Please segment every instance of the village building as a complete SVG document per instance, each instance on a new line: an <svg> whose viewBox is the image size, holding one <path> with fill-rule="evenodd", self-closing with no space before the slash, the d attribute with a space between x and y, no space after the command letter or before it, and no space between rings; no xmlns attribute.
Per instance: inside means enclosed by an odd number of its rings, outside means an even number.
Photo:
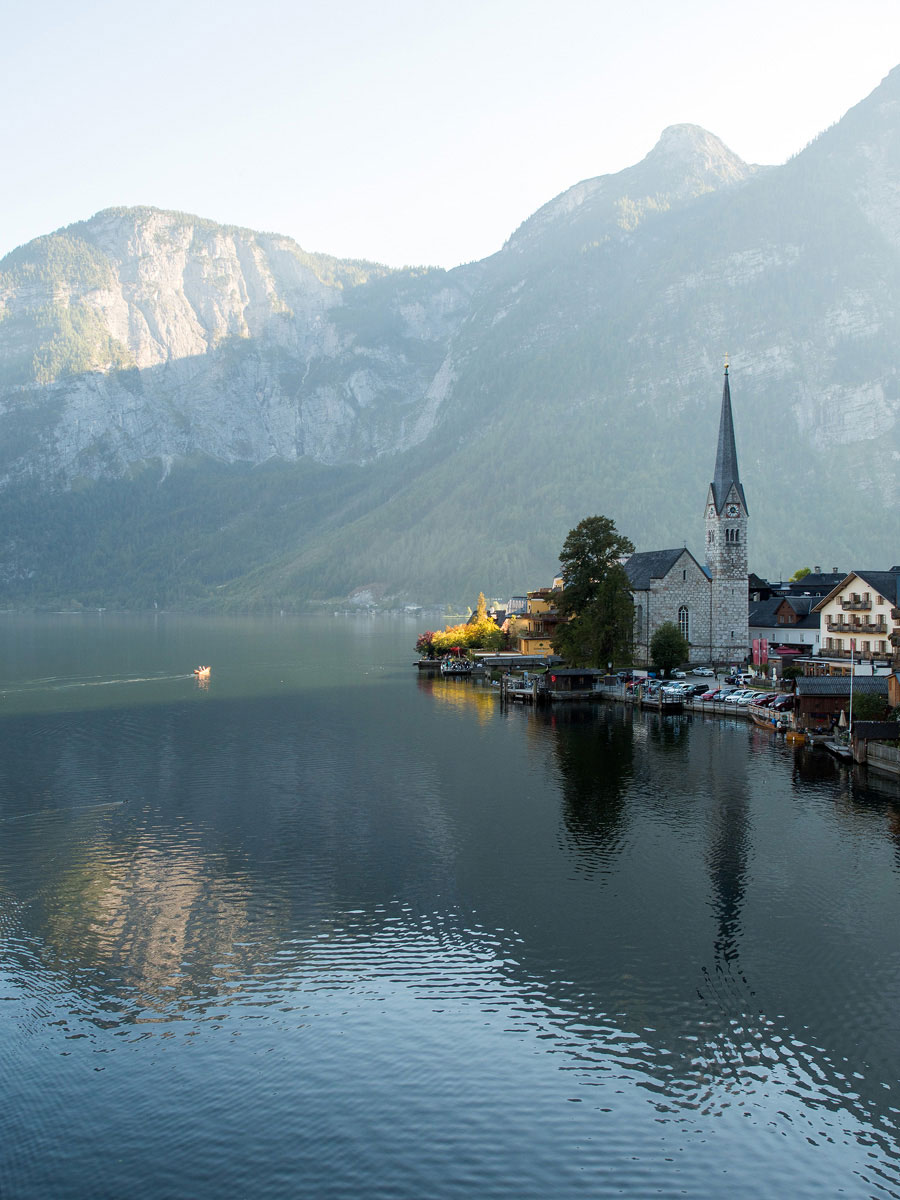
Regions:
<svg viewBox="0 0 900 1200"><path fill-rule="evenodd" d="M784 665L804 655L815 655L819 652L820 630L819 614L813 611L817 600L815 596L782 595L777 593L768 599L755 602L751 601L749 613L749 630L754 653L754 661L779 661Z"/></svg>
<svg viewBox="0 0 900 1200"><path fill-rule="evenodd" d="M562 585L562 579L554 581L554 587L534 590L527 593L525 612L515 616L514 634L518 651L524 655L551 655L553 649L552 644L559 622L563 619L559 613L557 603Z"/></svg>
<svg viewBox="0 0 900 1200"><path fill-rule="evenodd" d="M798 698L797 723L800 728L816 730L827 728L838 722L842 711L848 714L851 703L851 676L832 675L828 676L805 676L797 679L796 691ZM855 697L866 696L875 696L882 700L886 709L889 705L889 680L886 676L852 678L852 692Z"/></svg>
<svg viewBox="0 0 900 1200"><path fill-rule="evenodd" d="M634 628L634 659L647 663L650 659L650 644L656 630L667 621L677 625L688 643L690 663L742 664L750 653L749 616L749 578L747 560L748 507L739 474L733 423L728 368L726 364L714 477L708 488L705 509L706 542L703 565L686 547L634 553L624 564L631 585L635 607Z"/></svg>
<svg viewBox="0 0 900 1200"><path fill-rule="evenodd" d="M888 674L892 668L892 661L900 648L900 566L894 566L887 570L855 570L847 574L813 607L821 622L821 630L818 667L822 673L837 674L870 674Z"/></svg>

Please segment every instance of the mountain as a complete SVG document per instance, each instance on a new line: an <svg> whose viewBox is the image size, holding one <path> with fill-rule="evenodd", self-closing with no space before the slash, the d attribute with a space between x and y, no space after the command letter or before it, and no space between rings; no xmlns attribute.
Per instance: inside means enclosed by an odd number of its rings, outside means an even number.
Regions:
<svg viewBox="0 0 900 1200"><path fill-rule="evenodd" d="M702 557L702 512L714 457L723 358L729 351L738 449L751 516L749 560L758 573L789 574L800 565L890 564L897 554L887 534L897 523L900 389L895 358L900 285L900 67L869 97L782 167L750 167L696 125L670 126L643 161L615 175L582 181L535 212L491 258L450 271L393 269L306 252L290 239L148 208L109 210L21 247L0 263L0 601L283 609L350 594L427 601L520 591L548 580L567 531L586 515L605 513L642 549L686 543Z"/></svg>

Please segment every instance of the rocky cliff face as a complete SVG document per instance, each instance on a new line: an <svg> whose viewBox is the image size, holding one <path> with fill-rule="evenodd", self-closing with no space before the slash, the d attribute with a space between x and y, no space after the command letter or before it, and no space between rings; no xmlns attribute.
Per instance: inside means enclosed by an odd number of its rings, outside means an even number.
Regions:
<svg viewBox="0 0 900 1200"><path fill-rule="evenodd" d="M140 209L109 211L24 247L3 261L0 288L0 412L7 428L31 421L34 436L7 438L19 448L14 459L0 455L6 479L35 472L58 481L120 473L147 459L207 454L224 461L310 457L323 463L358 462L405 450L428 435L447 386L446 341L469 310L469 297L462 274L452 282L440 271L415 274L306 254L288 238L223 227L181 214ZM365 305L377 308L374 323Z"/></svg>

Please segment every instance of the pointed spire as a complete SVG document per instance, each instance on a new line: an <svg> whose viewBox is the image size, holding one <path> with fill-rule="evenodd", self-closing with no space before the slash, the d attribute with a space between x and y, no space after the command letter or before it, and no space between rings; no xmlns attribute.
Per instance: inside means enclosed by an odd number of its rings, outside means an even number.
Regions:
<svg viewBox="0 0 900 1200"><path fill-rule="evenodd" d="M746 513L747 509L742 486L740 482L732 416L728 363L726 358L716 463L712 490L717 511L721 512L732 486L736 488Z"/></svg>

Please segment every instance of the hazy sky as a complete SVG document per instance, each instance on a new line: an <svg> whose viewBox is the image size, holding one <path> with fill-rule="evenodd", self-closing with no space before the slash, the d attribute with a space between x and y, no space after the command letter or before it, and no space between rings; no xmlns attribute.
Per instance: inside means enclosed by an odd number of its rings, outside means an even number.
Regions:
<svg viewBox="0 0 900 1200"><path fill-rule="evenodd" d="M708 0L557 0L535 3L506 0L380 0L301 0L247 4L228 0L157 0L156 4L6 0L2 7L4 120L0 132L5 182L0 219L0 253L109 206L145 204L193 212L219 221L290 234L306 249L403 264L453 265L489 255L539 206L581 179L617 171L645 157L667 125L687 121L706 127L748 162L781 163L873 90L900 59L900 0L754 0L750 5Z"/></svg>

